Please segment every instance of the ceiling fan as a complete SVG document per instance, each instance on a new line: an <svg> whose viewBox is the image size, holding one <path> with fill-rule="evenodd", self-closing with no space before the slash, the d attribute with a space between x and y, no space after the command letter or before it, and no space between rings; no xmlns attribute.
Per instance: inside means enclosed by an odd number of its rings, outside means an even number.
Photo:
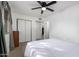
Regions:
<svg viewBox="0 0 79 59"><path fill-rule="evenodd" d="M53 1L47 4L46 2L37 1L37 3L38 3L42 6L40 7L32 8L32 10L39 9L41 8L41 13L42 15L44 11L47 10L51 11L51 12L55 11L52 9L47 7L58 2L54 1Z"/></svg>

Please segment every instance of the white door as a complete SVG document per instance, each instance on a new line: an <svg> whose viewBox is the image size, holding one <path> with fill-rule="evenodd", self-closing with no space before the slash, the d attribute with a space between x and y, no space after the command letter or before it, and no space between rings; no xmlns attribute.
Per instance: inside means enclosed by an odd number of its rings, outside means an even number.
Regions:
<svg viewBox="0 0 79 59"><path fill-rule="evenodd" d="M27 31L25 31L26 35L25 33L26 37L26 41L31 41L32 39L32 22L30 21L26 21L26 25L24 26L26 26L25 30Z"/></svg>
<svg viewBox="0 0 79 59"><path fill-rule="evenodd" d="M25 42L26 40L26 39L25 32L26 34L25 29L25 21L23 20L18 20L18 24L19 36L19 42Z"/></svg>
<svg viewBox="0 0 79 59"><path fill-rule="evenodd" d="M19 36L19 42L22 42L31 41L32 33L31 29L32 31L31 25L31 21L22 20L18 20L18 24Z"/></svg>
<svg viewBox="0 0 79 59"><path fill-rule="evenodd" d="M42 27L41 23L36 21L36 37L37 41L38 39L42 39Z"/></svg>

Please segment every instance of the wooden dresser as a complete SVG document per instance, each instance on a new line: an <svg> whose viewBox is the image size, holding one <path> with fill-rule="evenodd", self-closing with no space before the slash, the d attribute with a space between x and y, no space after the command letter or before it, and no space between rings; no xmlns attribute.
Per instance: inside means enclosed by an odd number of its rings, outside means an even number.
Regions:
<svg viewBox="0 0 79 59"><path fill-rule="evenodd" d="M13 31L13 35L14 43L15 48L18 47L19 47L19 31Z"/></svg>

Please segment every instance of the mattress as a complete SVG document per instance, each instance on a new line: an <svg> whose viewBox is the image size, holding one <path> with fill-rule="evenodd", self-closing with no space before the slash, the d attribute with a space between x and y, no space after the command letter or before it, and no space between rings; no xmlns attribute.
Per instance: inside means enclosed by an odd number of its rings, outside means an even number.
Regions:
<svg viewBox="0 0 79 59"><path fill-rule="evenodd" d="M73 43L62 40L56 39L44 39L46 40L42 40L36 41L28 42L25 50L24 56L27 57L79 57L79 44L77 43Z"/></svg>

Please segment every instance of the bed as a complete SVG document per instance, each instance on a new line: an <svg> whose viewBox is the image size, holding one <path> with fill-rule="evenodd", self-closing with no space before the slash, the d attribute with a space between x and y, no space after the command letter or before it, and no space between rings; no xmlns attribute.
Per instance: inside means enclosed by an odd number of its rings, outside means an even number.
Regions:
<svg viewBox="0 0 79 59"><path fill-rule="evenodd" d="M79 57L79 44L77 43L73 43L62 40L58 39L44 39L46 40L42 40L36 41L28 42L25 50L24 56L27 57Z"/></svg>

